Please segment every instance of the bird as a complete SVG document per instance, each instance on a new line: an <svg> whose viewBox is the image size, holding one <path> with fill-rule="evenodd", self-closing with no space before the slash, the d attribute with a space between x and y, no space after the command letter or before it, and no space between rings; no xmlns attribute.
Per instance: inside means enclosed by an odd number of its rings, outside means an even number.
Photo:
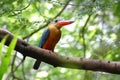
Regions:
<svg viewBox="0 0 120 80"><path fill-rule="evenodd" d="M49 24L47 29L43 32L39 45L39 47L50 51L54 52L54 49L59 40L60 40L61 36L61 30L60 30L62 27L73 23L75 21L71 21L59 20L55 20ZM41 61L40 60L36 60L36 61L33 67L34 69L38 69L40 65Z"/></svg>

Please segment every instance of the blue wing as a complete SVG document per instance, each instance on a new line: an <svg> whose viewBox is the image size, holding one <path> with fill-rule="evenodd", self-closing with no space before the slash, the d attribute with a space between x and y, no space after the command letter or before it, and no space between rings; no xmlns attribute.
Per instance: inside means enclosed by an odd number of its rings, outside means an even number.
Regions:
<svg viewBox="0 0 120 80"><path fill-rule="evenodd" d="M40 48L42 48L48 37L50 33L49 27L48 29L43 32L39 45Z"/></svg>

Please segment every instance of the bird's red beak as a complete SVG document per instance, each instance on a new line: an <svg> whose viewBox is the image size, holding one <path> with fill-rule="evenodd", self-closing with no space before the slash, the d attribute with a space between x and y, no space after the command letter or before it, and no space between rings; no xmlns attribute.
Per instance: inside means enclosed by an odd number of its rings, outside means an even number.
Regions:
<svg viewBox="0 0 120 80"><path fill-rule="evenodd" d="M59 21L56 23L60 26L63 26L68 25L74 22L75 21Z"/></svg>

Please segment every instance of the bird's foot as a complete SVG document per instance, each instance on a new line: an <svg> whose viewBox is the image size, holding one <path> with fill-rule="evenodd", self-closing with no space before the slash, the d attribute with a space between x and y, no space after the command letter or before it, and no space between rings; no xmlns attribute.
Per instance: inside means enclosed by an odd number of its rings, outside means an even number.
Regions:
<svg viewBox="0 0 120 80"><path fill-rule="evenodd" d="M52 54L53 52L49 50L48 51L47 49L48 53Z"/></svg>
<svg viewBox="0 0 120 80"><path fill-rule="evenodd" d="M54 52L55 55L58 55L58 53Z"/></svg>
<svg viewBox="0 0 120 80"><path fill-rule="evenodd" d="M52 50L47 50L50 54L54 54L53 53L57 55L57 53L55 52L50 51Z"/></svg>

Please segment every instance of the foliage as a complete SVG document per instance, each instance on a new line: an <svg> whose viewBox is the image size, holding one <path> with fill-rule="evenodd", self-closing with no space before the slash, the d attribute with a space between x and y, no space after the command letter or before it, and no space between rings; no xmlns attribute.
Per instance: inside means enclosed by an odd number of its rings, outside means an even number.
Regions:
<svg viewBox="0 0 120 80"><path fill-rule="evenodd" d="M70 56L84 57L87 58L98 59L114 61L119 61L120 59L120 49L119 51L120 45L120 14L119 10L120 6L120 1L118 0L71 0L70 2L64 10L58 17L57 15L57 19L74 20L75 20L75 23L70 25L63 28L62 29L62 37L55 49L55 52L57 52L61 54L59 55ZM29 43L33 45L38 46L39 41L42 33L45 28L47 27L43 26L46 24L59 13L64 6L66 4L67 0L1 0L0 3L0 26L1 28L6 27L11 33L19 35L18 37L23 38ZM12 59L11 64L14 60L14 65L11 66L14 67L14 73L13 71L14 76L10 75L12 74L10 70L6 71L7 75L6 74L7 78L12 79L18 79L31 80L29 79L38 80L61 80L59 79L66 80L111 80L117 80L120 78L119 75L110 74L106 73L95 72L87 71L87 73L84 71L60 68L55 68L47 64L43 63L42 62L41 66L38 71L34 71L32 68L35 60L28 58L21 64L22 55L18 53L11 57ZM87 21L88 17L91 18ZM31 35L29 37L25 37L29 35ZM33 35L29 34L33 33ZM15 56L15 60L13 59Z"/></svg>
<svg viewBox="0 0 120 80"><path fill-rule="evenodd" d="M4 39L3 37L3 41L2 39L0 46L1 51L0 55L1 55L0 61L1 60L0 70L1 68L0 75L0 80L2 80L4 73L7 71L9 63L10 63L11 54L15 47L17 41L17 37L14 37L14 38L11 42L8 49L7 48L7 52L3 55L2 54L2 48L5 43L5 42L7 38L7 37L6 35Z"/></svg>

